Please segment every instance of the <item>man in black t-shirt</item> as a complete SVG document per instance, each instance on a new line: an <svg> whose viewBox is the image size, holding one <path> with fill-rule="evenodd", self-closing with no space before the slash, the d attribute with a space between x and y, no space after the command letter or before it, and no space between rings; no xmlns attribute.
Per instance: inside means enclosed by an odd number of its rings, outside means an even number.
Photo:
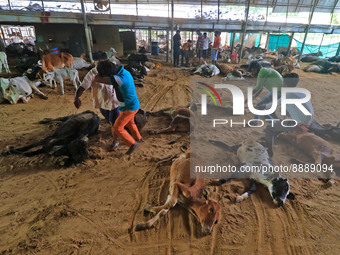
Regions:
<svg viewBox="0 0 340 255"><path fill-rule="evenodd" d="M175 35L173 37L173 52L174 66L177 67L179 66L180 48L181 46L181 41L180 30L177 30Z"/></svg>

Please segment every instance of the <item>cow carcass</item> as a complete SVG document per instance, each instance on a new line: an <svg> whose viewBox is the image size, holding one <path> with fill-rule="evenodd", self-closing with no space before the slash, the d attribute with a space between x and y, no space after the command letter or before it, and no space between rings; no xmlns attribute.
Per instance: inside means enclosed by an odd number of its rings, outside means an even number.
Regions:
<svg viewBox="0 0 340 255"><path fill-rule="evenodd" d="M75 69L89 68L92 65L85 60L85 59L78 57L74 57L73 60L72 67Z"/></svg>
<svg viewBox="0 0 340 255"><path fill-rule="evenodd" d="M32 144L16 149L12 147L7 151L0 154L2 156L6 156L12 154L17 154L30 157L36 155L44 153L54 156L67 156L60 163L61 166L67 166L71 164L76 164L82 162L88 158L89 156L87 148L88 141L88 137L94 135L98 130L100 123L100 117L92 111L85 111L84 113L62 117L55 119L45 119L39 123L44 124L54 121L61 121L63 122L54 133L54 134ZM29 151L32 149L38 147L42 147L34 151Z"/></svg>
<svg viewBox="0 0 340 255"><path fill-rule="evenodd" d="M8 79L0 78L1 91L1 95L2 99L0 99L0 101L4 101L4 99L8 101L12 104L16 104L19 100L24 101L22 102L27 103L28 101L32 96L33 92L45 100L48 97L37 88L36 84L31 81L25 76L21 77L20 77L12 78Z"/></svg>
<svg viewBox="0 0 340 255"><path fill-rule="evenodd" d="M5 71L5 72L10 73L11 73L9 68L7 60L7 56L5 52L0 52L0 73L2 73L2 68L4 65Z"/></svg>
<svg viewBox="0 0 340 255"><path fill-rule="evenodd" d="M42 70L45 72L49 71L50 72L55 71L53 70L63 68L65 67L72 68L73 61L73 57L72 55L68 53L62 52L63 53L58 53L43 55L42 58Z"/></svg>
<svg viewBox="0 0 340 255"><path fill-rule="evenodd" d="M56 69L52 72L47 72L43 74L43 77L44 81L49 82L51 88L52 88L54 84L54 88L56 88L56 83L59 83L61 88L61 94L64 95L64 80L70 80L76 89L77 89L77 83L81 84L79 77L79 74L77 70L73 68L64 68L62 69Z"/></svg>

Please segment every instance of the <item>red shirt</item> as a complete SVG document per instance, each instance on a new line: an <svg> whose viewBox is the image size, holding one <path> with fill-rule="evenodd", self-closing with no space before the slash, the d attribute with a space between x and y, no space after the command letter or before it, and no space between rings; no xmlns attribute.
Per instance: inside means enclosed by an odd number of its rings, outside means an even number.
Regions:
<svg viewBox="0 0 340 255"><path fill-rule="evenodd" d="M214 38L214 42L212 48L213 50L217 50L219 48L221 41L221 40L220 36L215 36Z"/></svg>

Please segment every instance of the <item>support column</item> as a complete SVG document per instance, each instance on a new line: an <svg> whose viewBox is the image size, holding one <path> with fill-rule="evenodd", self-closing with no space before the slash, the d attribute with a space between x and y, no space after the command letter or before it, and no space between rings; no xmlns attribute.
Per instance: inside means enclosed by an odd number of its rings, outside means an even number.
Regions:
<svg viewBox="0 0 340 255"><path fill-rule="evenodd" d="M174 58L173 55L173 44L174 28L174 0L171 0L171 36L170 34L171 38L171 62L173 63Z"/></svg>
<svg viewBox="0 0 340 255"><path fill-rule="evenodd" d="M303 51L307 37L309 32L310 26L313 16L315 9L319 1L320 0L314 0L314 3L311 11L310 14L308 22L308 26L307 24L305 31L305 35L302 46L301 51L299 56L299 60L301 59Z"/></svg>
<svg viewBox="0 0 340 255"><path fill-rule="evenodd" d="M268 49L269 41L270 35L269 31L267 34L266 44L265 45L265 49L269 50Z"/></svg>
<svg viewBox="0 0 340 255"><path fill-rule="evenodd" d="M336 55L337 56L339 56L340 52L340 42L337 50Z"/></svg>
<svg viewBox="0 0 340 255"><path fill-rule="evenodd" d="M93 61L91 47L90 39L89 34L89 30L87 22L85 9L84 0L81 0L81 5L83 18L83 22L85 31L86 42L87 48L87 52L89 56L91 64Z"/></svg>
<svg viewBox="0 0 340 255"><path fill-rule="evenodd" d="M245 23L243 25L243 31L242 33L243 35L241 43L241 48L239 58L239 60L241 60L243 52L243 48L244 42L247 26L248 19L249 13L250 4L250 0L248 0L247 8L245 13L246 17L245 18Z"/></svg>
<svg viewBox="0 0 340 255"><path fill-rule="evenodd" d="M291 55L290 50L291 52L291 47L293 39L294 39L294 34L296 33L293 32L290 37L290 39L287 51L288 51L288 56L290 56Z"/></svg>
<svg viewBox="0 0 340 255"><path fill-rule="evenodd" d="M151 37L152 35L151 34L152 30L151 32L151 27L149 27L148 30L148 35L149 49L151 53L151 47L152 49L151 45L151 41L152 41Z"/></svg>
<svg viewBox="0 0 340 255"><path fill-rule="evenodd" d="M167 29L166 32L166 50L167 48L166 53L166 62L170 61L169 60L169 29Z"/></svg>
<svg viewBox="0 0 340 255"><path fill-rule="evenodd" d="M232 39L231 50L231 54L233 54L234 45L235 39L235 35L236 37L235 32L233 32L232 35Z"/></svg>
<svg viewBox="0 0 340 255"><path fill-rule="evenodd" d="M220 18L220 0L218 0L218 14L217 19L219 22Z"/></svg>

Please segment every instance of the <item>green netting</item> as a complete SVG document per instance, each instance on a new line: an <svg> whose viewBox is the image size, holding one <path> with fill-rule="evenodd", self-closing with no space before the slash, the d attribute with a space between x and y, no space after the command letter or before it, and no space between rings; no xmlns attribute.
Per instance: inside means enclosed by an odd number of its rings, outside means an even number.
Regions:
<svg viewBox="0 0 340 255"><path fill-rule="evenodd" d="M339 46L339 43L333 43L335 44L323 45L315 45L305 44L303 52L303 54L316 53L320 51L323 53L323 57L331 57L336 55L337 50ZM299 40L293 39L296 41L297 47L300 53L302 46L302 42L298 41Z"/></svg>
<svg viewBox="0 0 340 255"><path fill-rule="evenodd" d="M283 35L270 35L268 45L268 49L273 50L278 50L278 47L286 47L288 48L290 37L289 39L289 35L285 34L281 34Z"/></svg>

